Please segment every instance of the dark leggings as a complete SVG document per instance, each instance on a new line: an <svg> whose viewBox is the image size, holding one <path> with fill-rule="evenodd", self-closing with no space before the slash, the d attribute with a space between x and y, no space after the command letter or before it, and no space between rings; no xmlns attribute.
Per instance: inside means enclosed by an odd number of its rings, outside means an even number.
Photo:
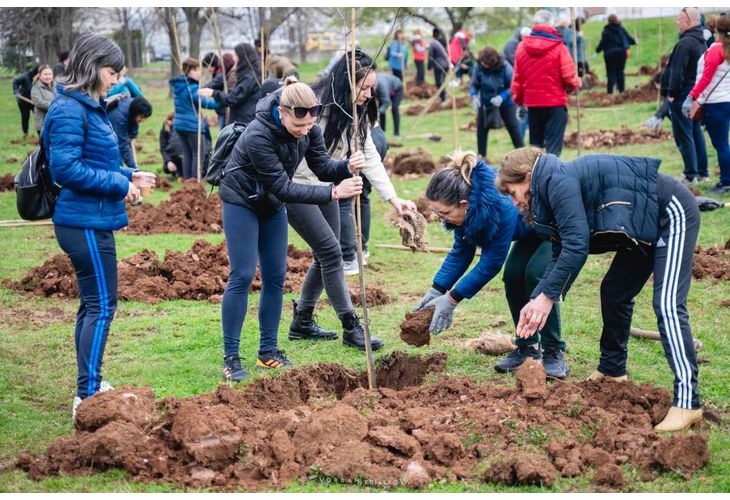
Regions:
<svg viewBox="0 0 730 500"><path fill-rule="evenodd" d="M512 105L507 107L500 107L499 112L512 141L514 148L520 148L524 146L522 135L520 132L520 126L516 114L516 106ZM477 114L477 144L478 154L485 158L487 154L488 134L490 129L485 127L486 108L481 106Z"/></svg>
<svg viewBox="0 0 730 500"><path fill-rule="evenodd" d="M438 89L443 85L446 74L446 70L443 69L434 64L433 73L434 71L435 84ZM446 90L445 88L440 91L440 101L443 102L446 100Z"/></svg>
<svg viewBox="0 0 730 500"><path fill-rule="evenodd" d="M402 82L403 78L403 71L399 69L397 69L391 68L393 75L400 79Z"/></svg>
<svg viewBox="0 0 730 500"><path fill-rule="evenodd" d="M262 288L260 295L258 312L260 336L259 354L276 350L279 323L282 311L288 237L287 232L287 214L285 208L281 208L274 214L268 217L259 216L250 209L222 201L223 215L223 224L230 264L230 276L224 293L222 305L222 321L224 352L225 356L239 356L240 337L248 306L248 293L256 271L257 258L261 266Z"/></svg>
<svg viewBox="0 0 730 500"><path fill-rule="evenodd" d="M354 213L353 198L339 200L340 222L341 226L340 239L342 251L344 261L349 262L356 260L356 243ZM370 196L372 187L367 178L363 176L363 192L361 196L361 216L363 243L363 252L367 252L370 232L371 217Z"/></svg>
<svg viewBox="0 0 730 500"><path fill-rule="evenodd" d="M30 117L34 109L34 106L24 101L18 100L18 105L21 115L21 123L23 134L28 134Z"/></svg>
<svg viewBox="0 0 730 500"><path fill-rule="evenodd" d="M552 260L552 244L548 241L542 241L536 235L532 234L521 240L515 241L505 263L503 275L506 296L514 324L518 324L521 309L529 302L532 292L542 278L547 265ZM522 346L540 343L544 349L554 349L565 350L565 344L561 339L561 326L559 305L556 301L542 331L537 332L527 339L517 338L516 345Z"/></svg>
<svg viewBox="0 0 730 500"><path fill-rule="evenodd" d="M59 246L70 258L75 271L79 290L80 303L77 315L74 336L78 369L77 384L77 396L82 399L92 396L98 391L102 378L101 374L102 360L109 330L117 305L117 266L114 235L112 231L103 231L56 225L54 229Z"/></svg>
<svg viewBox="0 0 730 500"><path fill-rule="evenodd" d="M393 121L393 129L394 136L400 136L400 116L399 105L403 98L404 94L403 88L402 87L396 91L395 95L391 95L391 106ZM379 115L380 121L380 125L383 131L387 131L386 126L386 113L382 113Z"/></svg>
<svg viewBox="0 0 730 500"><path fill-rule="evenodd" d="M315 307L324 289L339 318L354 309L349 294L343 270L342 252L340 248L340 213L338 201L334 200L325 205L297 204L287 204L287 210L289 223L311 248L313 255L313 260L303 282L299 304L301 310Z"/></svg>
<svg viewBox="0 0 730 500"><path fill-rule="evenodd" d="M414 61L416 69L416 76L415 81L416 85L423 85L425 81L425 61Z"/></svg>
<svg viewBox="0 0 730 500"><path fill-rule="evenodd" d="M176 131L177 132L180 137L182 148L182 157L183 161L182 166L182 176L184 180L193 178L197 178L197 132Z"/></svg>
<svg viewBox="0 0 730 500"><path fill-rule="evenodd" d="M626 61L625 53L617 52L605 56L605 60L607 76L607 93L612 95L614 86L615 85L619 93L623 92L625 88L625 73L624 73Z"/></svg>

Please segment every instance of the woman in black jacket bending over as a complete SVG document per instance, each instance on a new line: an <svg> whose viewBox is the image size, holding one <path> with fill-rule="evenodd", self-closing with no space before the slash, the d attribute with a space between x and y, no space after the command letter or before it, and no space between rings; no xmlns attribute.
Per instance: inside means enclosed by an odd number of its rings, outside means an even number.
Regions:
<svg viewBox="0 0 730 500"><path fill-rule="evenodd" d="M603 322L598 370L589 378L600 379L626 380L627 346L635 298L653 272L654 306L665 355L675 376L673 404L663 421L654 427L658 431L678 431L699 423L702 418L697 381L698 367L686 304L691 280L692 260L700 225L700 216L694 196L679 181L658 172L660 159L611 155L588 155L567 163L536 148L521 148L513 151L506 156L497 179L499 189L512 196L518 206L528 213L539 236L553 241L553 256L542 279L531 294L532 300L521 310L517 332L518 337L529 336L543 327L555 301L562 301L590 253L617 252L601 286L601 311Z"/></svg>
<svg viewBox="0 0 730 500"><path fill-rule="evenodd" d="M362 178L351 175L364 164L362 154L353 155L349 160L335 161L326 152L321 130L313 121L322 108L310 87L290 77L285 87L260 101L256 109L256 116L237 141L224 171L220 186L224 227L231 269L222 304L222 324L224 340L224 375L227 380L239 381L248 377L239 358L239 340L247 309L248 292L259 260L263 282L259 304L260 345L256 366L260 368L276 368L292 364L277 347L277 335L282 308L288 238L286 202L321 204L359 194L362 189ZM303 158L322 181L342 182L338 185L310 186L292 183L291 179L297 166Z"/></svg>

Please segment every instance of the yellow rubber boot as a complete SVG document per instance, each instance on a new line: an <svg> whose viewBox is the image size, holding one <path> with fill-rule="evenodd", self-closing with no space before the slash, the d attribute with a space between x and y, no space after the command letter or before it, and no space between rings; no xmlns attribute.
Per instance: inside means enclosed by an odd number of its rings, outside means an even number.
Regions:
<svg viewBox="0 0 730 500"><path fill-rule="evenodd" d="M669 410L663 421L656 425L654 429L658 432L675 432L687 429L691 427L699 427L702 419L703 413L702 409L683 409L678 407L672 406Z"/></svg>
<svg viewBox="0 0 730 500"><path fill-rule="evenodd" d="M627 375L616 377L609 376L602 373L596 370L586 379L592 381L604 379L612 380L618 382L628 381Z"/></svg>

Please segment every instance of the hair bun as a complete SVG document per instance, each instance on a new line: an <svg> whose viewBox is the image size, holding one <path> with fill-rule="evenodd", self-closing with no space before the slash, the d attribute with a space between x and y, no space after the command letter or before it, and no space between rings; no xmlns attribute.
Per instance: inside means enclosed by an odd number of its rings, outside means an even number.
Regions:
<svg viewBox="0 0 730 500"><path fill-rule="evenodd" d="M459 172L464 180L471 186L471 179L470 181L471 174L477 163L477 156L475 152L471 151L466 151L456 150L450 155L448 157L450 161L446 166Z"/></svg>
<svg viewBox="0 0 730 500"><path fill-rule="evenodd" d="M299 81L296 76L292 75L290 75L285 78L283 82L283 86L285 87L292 84L298 83Z"/></svg>

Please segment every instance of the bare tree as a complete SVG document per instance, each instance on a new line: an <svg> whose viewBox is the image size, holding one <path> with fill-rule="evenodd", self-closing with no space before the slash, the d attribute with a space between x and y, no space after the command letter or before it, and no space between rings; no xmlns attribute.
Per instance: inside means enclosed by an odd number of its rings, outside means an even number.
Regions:
<svg viewBox="0 0 730 500"><path fill-rule="evenodd" d="M26 8L3 8L0 18L0 35L6 46L14 47L19 54L31 53L38 63L53 63L57 58L57 54L61 51L70 49L71 45L77 34L75 30L75 24L81 17L81 9L75 7L65 8L36 7ZM20 70L27 61L19 60Z"/></svg>
<svg viewBox="0 0 730 500"><path fill-rule="evenodd" d="M132 8L128 7L115 7L117 18L121 25L122 36L122 40L124 48L123 50L125 54L126 65L129 75L133 74L134 61L132 47L132 39L130 26L131 14Z"/></svg>
<svg viewBox="0 0 730 500"><path fill-rule="evenodd" d="M205 27L212 12L212 8L194 7L181 7L188 24L188 47L190 57L196 58L200 58L200 43L202 32Z"/></svg>
<svg viewBox="0 0 730 500"><path fill-rule="evenodd" d="M179 40L176 35L178 22L177 21L177 7L156 7L155 9L167 32L169 40L171 52L170 71L170 76L171 78L179 74L180 72L179 64L181 64L181 59Z"/></svg>

